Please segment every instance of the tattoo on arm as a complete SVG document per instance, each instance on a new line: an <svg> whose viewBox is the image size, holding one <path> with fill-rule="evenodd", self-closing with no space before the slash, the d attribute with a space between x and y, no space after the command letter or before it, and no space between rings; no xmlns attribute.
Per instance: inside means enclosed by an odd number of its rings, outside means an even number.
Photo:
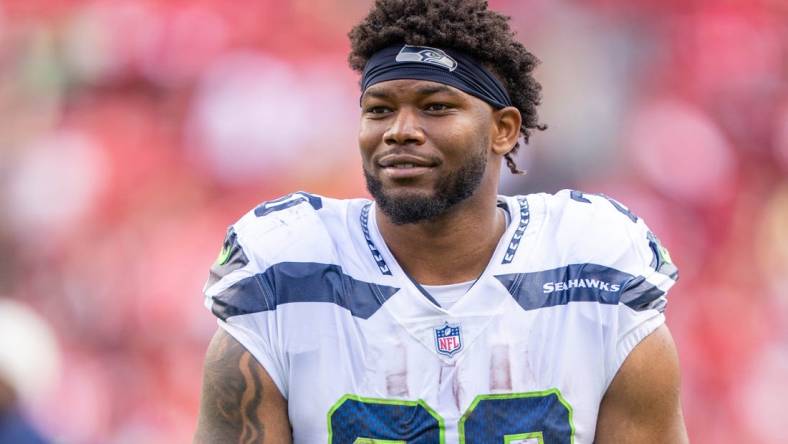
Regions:
<svg viewBox="0 0 788 444"><path fill-rule="evenodd" d="M203 443L230 442L242 444L263 442L265 431L261 416L261 408L263 404L263 383L258 363L244 347L228 334L220 330L213 338L209 346L204 366L203 387L198 427L194 443Z"/></svg>

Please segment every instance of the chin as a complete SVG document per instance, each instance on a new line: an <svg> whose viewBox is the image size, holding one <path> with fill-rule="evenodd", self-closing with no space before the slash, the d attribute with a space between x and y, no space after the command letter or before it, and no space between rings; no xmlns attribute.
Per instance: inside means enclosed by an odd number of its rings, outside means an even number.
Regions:
<svg viewBox="0 0 788 444"><path fill-rule="evenodd" d="M393 200L406 199L431 199L436 197L436 191L433 189L427 189L416 187L397 185L382 188L382 194L387 198Z"/></svg>

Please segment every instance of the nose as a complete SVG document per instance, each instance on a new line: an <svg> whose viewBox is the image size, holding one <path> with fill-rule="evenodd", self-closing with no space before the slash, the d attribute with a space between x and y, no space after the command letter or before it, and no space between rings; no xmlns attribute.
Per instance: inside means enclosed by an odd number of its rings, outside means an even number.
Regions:
<svg viewBox="0 0 788 444"><path fill-rule="evenodd" d="M384 142L388 145L406 145L410 144L419 145L423 144L425 137L416 111L403 107L398 110L395 118L391 120L391 125L386 131L383 136Z"/></svg>

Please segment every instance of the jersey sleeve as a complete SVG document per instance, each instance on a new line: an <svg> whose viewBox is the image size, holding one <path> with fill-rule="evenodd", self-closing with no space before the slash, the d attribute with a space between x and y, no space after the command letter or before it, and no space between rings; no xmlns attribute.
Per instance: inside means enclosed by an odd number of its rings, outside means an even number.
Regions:
<svg viewBox="0 0 788 444"><path fill-rule="evenodd" d="M209 276L204 288L205 305L217 318L218 325L246 348L265 369L285 398L287 398L287 383L285 361L280 353L281 348L277 346L277 323L275 312L271 309L272 299L261 279L261 269L252 252L245 248L242 234L238 232L243 226L243 219L228 229L219 256L210 268Z"/></svg>
<svg viewBox="0 0 788 444"><path fill-rule="evenodd" d="M584 193L572 190L565 190L555 194L559 199L556 204L563 208L561 223L574 228L565 230L572 233L564 247L572 258L566 262L591 264L608 271L612 283L614 278L618 294L616 300L608 298L608 302L617 302L613 311L602 319L605 330L606 349L605 364L608 384L612 380L629 353L647 336L664 323L668 292L678 279L678 271L669 254L643 220L622 204L609 196Z"/></svg>
<svg viewBox="0 0 788 444"><path fill-rule="evenodd" d="M614 353L610 356L609 369L610 381L633 349L645 338L665 322L664 312L668 301L667 296L668 292L678 280L678 271L667 250L649 228L643 219L630 212L625 206L607 196L596 197L608 201L597 203L609 205L605 210L610 214L611 228L616 231L613 238L621 243L622 247L613 264L614 268L619 269L631 276L622 286L619 300L617 321L612 338L615 342Z"/></svg>

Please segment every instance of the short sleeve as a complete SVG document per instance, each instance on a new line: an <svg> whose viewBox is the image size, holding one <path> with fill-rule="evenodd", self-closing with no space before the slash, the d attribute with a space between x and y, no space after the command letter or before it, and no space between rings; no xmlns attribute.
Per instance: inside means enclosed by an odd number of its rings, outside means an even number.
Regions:
<svg viewBox="0 0 788 444"><path fill-rule="evenodd" d="M232 225L228 230L218 257L211 267L208 279L204 287L205 305L218 319L218 325L246 348L265 369L286 399L287 397L286 371L277 340L277 328L276 311L269 309L272 305L270 292L266 290L261 278L261 271L254 259L254 255L243 246L243 241Z"/></svg>
<svg viewBox="0 0 788 444"><path fill-rule="evenodd" d="M622 287L618 308L618 318L615 330L615 351L610 364L611 380L631 351L646 337L659 327L665 323L665 312L668 292L678 280L678 271L667 250L648 227L643 219L633 214L623 205L609 197L603 196L609 202L611 208L625 216L617 219L617 229L627 237L618 238L626 247L618 258L614 268L622 270L631 276Z"/></svg>
<svg viewBox="0 0 788 444"><path fill-rule="evenodd" d="M668 292L678 279L678 271L666 249L642 219L623 204L608 196L599 194L589 194L574 190L563 190L556 194L553 205L561 210L561 217L558 223L564 227L562 233L569 233L560 249L566 253L564 261L568 263L592 265L607 272L611 283L615 283L616 296L605 293L606 302L611 307L599 318L604 330L605 352L605 373L609 384L631 351L646 337L665 323L665 312Z"/></svg>

